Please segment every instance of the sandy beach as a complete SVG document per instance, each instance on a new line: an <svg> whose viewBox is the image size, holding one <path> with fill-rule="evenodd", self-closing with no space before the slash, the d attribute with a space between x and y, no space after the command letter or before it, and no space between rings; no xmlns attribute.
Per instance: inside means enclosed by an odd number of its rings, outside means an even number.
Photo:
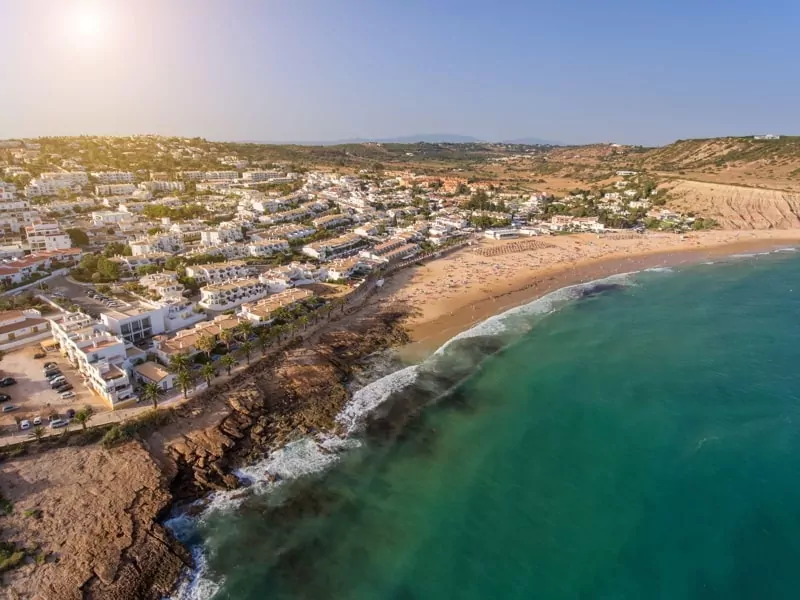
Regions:
<svg viewBox="0 0 800 600"><path fill-rule="evenodd" d="M402 350L409 360L420 360L455 335L490 316L532 300L558 288L621 273L655 267L694 263L716 256L767 250L800 243L800 230L730 231L723 230L687 234L651 233L642 235L631 233L597 235L585 234L494 241L483 239L450 255L393 275L376 298L377 302L398 304L406 307L410 314L406 323L412 342Z"/></svg>

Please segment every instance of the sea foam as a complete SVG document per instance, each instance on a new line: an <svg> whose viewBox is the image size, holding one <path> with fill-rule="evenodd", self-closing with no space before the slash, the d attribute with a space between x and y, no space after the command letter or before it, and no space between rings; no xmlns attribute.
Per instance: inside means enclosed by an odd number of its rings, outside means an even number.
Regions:
<svg viewBox="0 0 800 600"><path fill-rule="evenodd" d="M198 517L178 516L164 523L184 543L193 544L196 528L215 513L236 510L249 496L270 493L285 482L324 471L340 460L341 453L362 445L357 436L362 430L365 418L394 394L414 384L423 368L430 367L456 341L479 337L499 335L511 331L520 332L518 320L530 323L530 317L549 314L569 302L605 285L632 285L635 271L558 289L530 302L489 318L445 343L426 362L396 370L354 391L350 399L336 418L343 430L340 435L328 434L304 437L270 453L266 459L237 470L234 474L249 485L245 488L227 492L217 492L196 504L204 509ZM220 590L222 582L214 582L208 577L208 557L203 555L201 547L195 544L192 550L197 568L181 582L170 600L209 600Z"/></svg>

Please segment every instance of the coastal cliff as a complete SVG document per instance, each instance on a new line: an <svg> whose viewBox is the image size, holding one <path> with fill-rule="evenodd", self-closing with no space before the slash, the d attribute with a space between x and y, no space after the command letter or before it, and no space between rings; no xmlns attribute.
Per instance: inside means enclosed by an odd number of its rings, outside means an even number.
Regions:
<svg viewBox="0 0 800 600"><path fill-rule="evenodd" d="M408 340L405 331L398 325L403 313L396 311L383 311L351 322L347 329L341 327L323 334L312 344L299 345L254 365L225 384L211 389L197 399L197 403L209 403L223 398L228 410L218 423L206 428L190 432L169 446L168 453L176 468L171 488L177 502L198 499L210 491L237 489L240 481L230 472L238 466L255 461L295 437L315 432L335 430L335 418L349 398L346 384L357 361L376 351ZM191 404L177 412L186 412L186 417L194 409Z"/></svg>
<svg viewBox="0 0 800 600"><path fill-rule="evenodd" d="M346 385L360 359L379 350L408 340L400 324L403 311L372 310L345 316L333 326L261 360L255 360L250 367L175 408L159 411L159 419L137 431L137 439L109 449L97 444L78 446L79 434L56 447L36 445L20 456L8 457L0 464L0 481L5 500L14 508L2 518L3 540L26 552L21 564L3 573L4 592L13 599L60 600L155 600L167 596L184 568L193 564L189 553L159 524L175 504L187 504L214 491L235 489L241 484L231 471L262 457L298 435L336 429L335 418L349 398Z"/></svg>

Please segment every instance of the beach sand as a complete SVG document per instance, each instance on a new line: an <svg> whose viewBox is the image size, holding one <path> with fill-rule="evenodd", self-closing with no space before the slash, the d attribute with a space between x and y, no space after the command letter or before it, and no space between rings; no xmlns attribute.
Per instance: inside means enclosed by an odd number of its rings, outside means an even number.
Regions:
<svg viewBox="0 0 800 600"><path fill-rule="evenodd" d="M582 234L533 238L540 244L534 244L527 238L499 241L481 240L448 256L395 273L372 302L397 304L407 308L409 315L406 323L412 342L400 351L407 360L415 362L427 356L450 338L493 315L530 301L556 289L617 274L655 267L694 263L711 259L715 256L762 251L800 243L800 230L714 231L685 234L657 233L638 234L630 233L598 235Z"/></svg>

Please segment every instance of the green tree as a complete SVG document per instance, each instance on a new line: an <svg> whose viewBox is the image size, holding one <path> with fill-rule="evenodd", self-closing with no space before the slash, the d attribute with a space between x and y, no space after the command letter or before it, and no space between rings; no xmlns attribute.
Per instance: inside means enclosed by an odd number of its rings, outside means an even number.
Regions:
<svg viewBox="0 0 800 600"><path fill-rule="evenodd" d="M170 356L169 361L169 368L174 372L179 372L188 368L190 364L190 358L188 354L184 353L178 353Z"/></svg>
<svg viewBox="0 0 800 600"><path fill-rule="evenodd" d="M158 402L163 392L162 388L158 384L154 382L150 382L145 385L142 394L143 399L152 403L155 410L158 406Z"/></svg>
<svg viewBox="0 0 800 600"><path fill-rule="evenodd" d="M184 369L179 372L177 376L177 382L182 391L184 398L188 397L188 391L192 388L193 384L193 377L191 373L188 369Z"/></svg>
<svg viewBox="0 0 800 600"><path fill-rule="evenodd" d="M211 355L217 344L216 340L213 336L209 335L201 335L198 339L196 343L197 348L206 354L209 360L211 359Z"/></svg>
<svg viewBox="0 0 800 600"><path fill-rule="evenodd" d="M220 332L219 336L220 340L225 346L227 352L230 352L231 347L231 343L233 342L235 334L232 329L227 329Z"/></svg>
<svg viewBox="0 0 800 600"><path fill-rule="evenodd" d="M212 380L215 374L215 369L213 364L209 362L203 365L200 370L201 375L206 382L206 383L210 388Z"/></svg>
<svg viewBox="0 0 800 600"><path fill-rule="evenodd" d="M131 250L129 246L121 242L112 242L107 244L102 253L104 257L108 258L119 255L128 256L132 254Z"/></svg>
<svg viewBox="0 0 800 600"><path fill-rule="evenodd" d="M241 341L245 341L248 340L252 334L253 330L253 324L249 321L244 321L237 326Z"/></svg>
<svg viewBox="0 0 800 600"><path fill-rule="evenodd" d="M75 415L74 420L81 425L83 430L86 430L88 422L89 422L94 414L94 410L90 405L86 405L83 409L79 410Z"/></svg>
<svg viewBox="0 0 800 600"><path fill-rule="evenodd" d="M258 333L258 345L262 352L262 356L266 354L267 350L271 344L271 336L269 331L265 328L261 328Z"/></svg>
<svg viewBox="0 0 800 600"><path fill-rule="evenodd" d="M220 360L221 364L225 367L229 376L230 376L232 367L236 365L236 361L235 357L231 354L225 354Z"/></svg>
<svg viewBox="0 0 800 600"><path fill-rule="evenodd" d="M38 440L36 441L40 443L45 436L46 432L46 428L40 425L33 428L29 434L30 438Z"/></svg>
<svg viewBox="0 0 800 600"><path fill-rule="evenodd" d="M83 247L88 246L89 242L88 235L82 230L78 228L70 228L65 230L69 236L71 241L74 246Z"/></svg>
<svg viewBox="0 0 800 600"><path fill-rule="evenodd" d="M245 355L247 363L249 366L253 347L252 343L248 340L242 343L241 350Z"/></svg>

